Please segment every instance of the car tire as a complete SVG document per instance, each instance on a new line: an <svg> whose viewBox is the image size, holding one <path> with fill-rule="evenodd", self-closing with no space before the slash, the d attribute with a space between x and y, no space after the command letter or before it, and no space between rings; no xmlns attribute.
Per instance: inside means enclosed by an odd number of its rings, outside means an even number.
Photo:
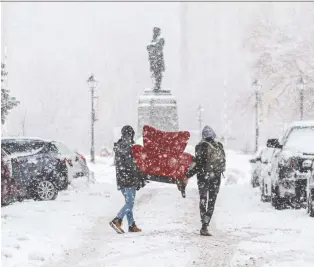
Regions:
<svg viewBox="0 0 314 267"><path fill-rule="evenodd" d="M42 201L54 200L56 199L58 194L58 190L55 184L50 181L46 180L43 180L39 182L36 187L36 195L35 193L36 198L34 199Z"/></svg>

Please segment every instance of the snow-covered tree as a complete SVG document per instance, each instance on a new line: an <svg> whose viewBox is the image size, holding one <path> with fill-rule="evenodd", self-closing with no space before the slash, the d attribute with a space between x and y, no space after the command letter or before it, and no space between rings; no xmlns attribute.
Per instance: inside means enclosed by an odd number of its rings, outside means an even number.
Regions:
<svg viewBox="0 0 314 267"><path fill-rule="evenodd" d="M7 116L12 109L19 104L19 100L18 102L15 97L10 96L10 91L5 86L5 78L8 74L6 70L6 65L3 63L1 63L1 120L2 124L4 124L6 120Z"/></svg>
<svg viewBox="0 0 314 267"><path fill-rule="evenodd" d="M245 49L248 53L248 62L252 77L252 80L258 79L262 85L261 92L262 111L263 123L262 128L268 128L275 125L282 125L286 122L300 119L300 92L297 85L298 80L302 77L306 82L304 89L304 119L310 119L314 117L314 7L313 2L306 7L292 5L285 10L283 10L272 3L261 8L255 17L255 21L251 24L248 30L248 38L245 39L244 44ZM255 102L253 89L251 93L244 93L244 98L242 94L241 105L253 110ZM285 16L280 16L284 13Z"/></svg>

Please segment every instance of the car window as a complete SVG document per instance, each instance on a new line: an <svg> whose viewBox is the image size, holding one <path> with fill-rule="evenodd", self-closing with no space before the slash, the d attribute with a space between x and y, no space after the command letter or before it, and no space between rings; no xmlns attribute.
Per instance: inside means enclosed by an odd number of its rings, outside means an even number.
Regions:
<svg viewBox="0 0 314 267"><path fill-rule="evenodd" d="M72 151L63 144L58 142L53 142L53 143L57 148L60 154L63 155L71 155L75 153Z"/></svg>
<svg viewBox="0 0 314 267"><path fill-rule="evenodd" d="M309 153L314 153L314 141L313 143L314 137L314 127L296 127L292 128L287 137L284 144L284 148L292 149L298 151L298 152Z"/></svg>
<svg viewBox="0 0 314 267"><path fill-rule="evenodd" d="M6 141L2 141L1 144L5 151L6 151L10 154L19 153L31 153L38 150L44 146L44 142L37 140L4 140Z"/></svg>
<svg viewBox="0 0 314 267"><path fill-rule="evenodd" d="M52 142L48 142L44 144L46 145L45 146L42 151L44 152L42 153L53 153L57 154L59 153L58 149L55 144L51 143Z"/></svg>

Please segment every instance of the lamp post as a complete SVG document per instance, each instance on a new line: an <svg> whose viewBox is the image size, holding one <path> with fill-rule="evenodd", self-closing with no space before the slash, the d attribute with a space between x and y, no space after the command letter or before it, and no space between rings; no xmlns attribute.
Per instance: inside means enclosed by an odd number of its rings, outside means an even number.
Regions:
<svg viewBox="0 0 314 267"><path fill-rule="evenodd" d="M257 152L259 147L259 118L260 120L259 115L260 98L260 94L261 86L258 81L259 80L255 80L252 85L255 95L256 100L255 107L255 152Z"/></svg>
<svg viewBox="0 0 314 267"><path fill-rule="evenodd" d="M305 85L303 77L301 76L297 83L298 89L299 89L300 99L300 117L302 121L304 118L304 85Z"/></svg>
<svg viewBox="0 0 314 267"><path fill-rule="evenodd" d="M95 89L99 82L94 79L94 75L91 75L87 81L88 85L91 90L91 162L94 163L95 163L95 147L94 128L94 124L96 120L95 116L94 101L95 95L94 97Z"/></svg>
<svg viewBox="0 0 314 267"><path fill-rule="evenodd" d="M199 105L198 109L197 110L197 114L199 125L199 130L200 138L202 138L202 134L203 114L204 110L202 106L203 105Z"/></svg>

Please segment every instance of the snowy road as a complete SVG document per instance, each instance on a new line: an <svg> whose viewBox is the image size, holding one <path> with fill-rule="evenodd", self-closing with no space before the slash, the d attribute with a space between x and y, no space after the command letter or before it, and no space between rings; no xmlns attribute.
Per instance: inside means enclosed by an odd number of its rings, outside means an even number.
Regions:
<svg viewBox="0 0 314 267"><path fill-rule="evenodd" d="M115 234L108 224L123 202L122 196L116 191L114 183L114 169L100 164L95 171L98 183L87 189L78 184L72 190L61 195L56 201L48 203L38 202L19 203L2 209L2 267L25 267L29 266L54 267L71 267L134 266L138 267L150 265L155 266L240 267L273 267L314 266L314 220L306 215L305 210L292 210L276 211L267 203L260 202L258 191L251 188L248 182L249 173L246 156L231 154L229 158L227 177L228 183L222 186L211 226L212 237L199 237L199 226L198 195L195 180L188 185L187 198L183 199L174 186L163 186L159 184L150 184L138 194L135 212L135 218L139 226L143 229L142 233L119 235Z"/></svg>

